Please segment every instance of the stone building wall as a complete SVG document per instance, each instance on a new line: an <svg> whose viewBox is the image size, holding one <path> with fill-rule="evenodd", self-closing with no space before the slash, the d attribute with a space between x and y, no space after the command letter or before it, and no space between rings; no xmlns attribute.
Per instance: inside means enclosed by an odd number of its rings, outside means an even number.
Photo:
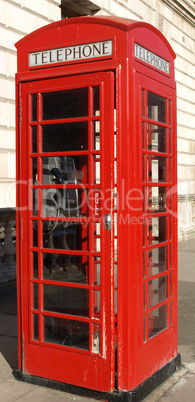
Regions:
<svg viewBox="0 0 195 402"><path fill-rule="evenodd" d="M100 15L115 15L136 20L144 21L153 25L163 33L173 48L177 56L175 63L175 73L177 84L177 112L178 134L178 228L179 240L186 240L191 238L195 238L195 2L192 0L181 0L179 1L171 0L96 0L95 3L102 8L98 13Z"/></svg>
<svg viewBox="0 0 195 402"><path fill-rule="evenodd" d="M16 52L15 43L27 34L42 26L57 20L61 19L61 11L59 7L61 0L0 0L0 208L15 207L15 74L17 69Z"/></svg>
<svg viewBox="0 0 195 402"><path fill-rule="evenodd" d="M177 56L175 64L176 68L178 121L178 182L179 240L191 238L195 238L195 103L195 11L194 0L92 0L79 0L80 6L93 3L102 9L96 14L103 15L114 15L147 22L158 28L166 37L172 46ZM0 0L0 122L0 208L15 206L15 85L14 80L16 69L16 50L13 44L30 32L38 28L61 18L60 0ZM67 4L69 0L62 0L62 2Z"/></svg>

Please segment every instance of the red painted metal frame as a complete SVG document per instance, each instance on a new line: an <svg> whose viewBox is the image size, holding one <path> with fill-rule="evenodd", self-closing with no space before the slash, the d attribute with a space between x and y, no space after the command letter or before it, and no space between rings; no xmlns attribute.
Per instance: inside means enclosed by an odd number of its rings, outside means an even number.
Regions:
<svg viewBox="0 0 195 402"><path fill-rule="evenodd" d="M105 328L110 334L112 341L111 349L114 350L114 341L117 340L117 389L122 390L133 389L176 356L177 350L177 195L175 191L172 197L172 240L168 239L168 244L172 244L174 266L172 270L172 282L173 294L171 300L169 290L169 303L172 299L173 306L172 325L168 328L144 343L143 338L143 280L142 269L143 261L142 257L143 249L142 239L143 227L139 223L144 217L142 207L142 199L132 193L135 188L142 193L142 140L141 89L148 90L172 101L172 123L170 127L173 135L172 154L172 187L176 186L177 179L176 116L176 95L174 73L174 61L175 55L170 45L162 34L156 29L148 24L115 17L85 17L74 19L64 20L45 27L29 35L17 44L18 53L17 94L17 102L18 106L21 98L19 91L23 82L31 82L32 88L34 81L81 74L88 74L112 70L115 74L116 133L117 143L117 229L118 273L118 313L116 317L116 329L110 328ZM85 43L89 43L89 37L91 42L106 40L113 40L113 56L108 59L103 59L84 62L29 69L28 64L28 52ZM170 64L170 73L166 74L142 61L135 58L134 49L134 42L167 60ZM24 263L20 240L17 249L18 261L18 288L19 314L24 305L24 292L26 299L27 295L22 282L26 273L20 271ZM25 156L21 149L20 135L20 122L18 117L17 124L18 137L17 144L17 180L19 180L21 171L25 162ZM27 326L23 333L21 329L23 318L19 315L19 367L24 369L21 347L23 336L27 330ZM17 206L25 205L27 198L25 189L23 199L20 193L22 186L19 187L17 195ZM19 212L17 214L18 230L17 235L18 240L22 234L22 225ZM90 369L95 371L97 376L97 383L101 381L101 373L96 371L97 367L95 360ZM95 388L94 383L86 385L84 373L79 385ZM105 176L108 162L106 154L104 164ZM82 372L82 365L78 367L79 362L75 360L75 366ZM131 194L129 203L125 203L127 194ZM112 278L112 298L114 296L114 282ZM23 151L28 148L24 137ZM105 288L105 299L111 295ZM48 364L43 355L43 366ZM113 170L114 160L109 158ZM27 245L25 236L22 244ZM110 129L107 125L106 134ZM74 356L71 365L74 366ZM72 383L70 376L67 380ZM25 106L23 112L23 120L25 112ZM112 384L109 390L114 389ZM106 100L109 101L109 93ZM52 374L47 374L52 378Z"/></svg>
<svg viewBox="0 0 195 402"><path fill-rule="evenodd" d="M106 231L104 227L104 215L108 212L112 212L111 208L113 164L113 136L112 138L114 119L114 75L111 71L94 75L72 77L55 80L34 82L32 91L31 83L22 84L22 97L25 103L23 110L23 125L21 131L21 155L28 153L30 164L25 157L22 161L22 171L19 178L25 183L25 188L21 187L21 197L28 207L21 213L24 223L24 231L26 235L21 242L20 246L24 262L21 266L22 328L25 356L22 362L22 371L35 375L67 382L72 384L104 391L112 390L114 386L114 344L113 339L114 329L114 309L111 283L113 271L106 268L111 265L112 253L107 251L112 248L112 231ZM33 248L31 223L38 219L39 231L38 245L42 244L41 221L50 219L41 217L40 212L42 207L41 198L39 198L39 211L37 219L32 217L32 208L27 189L32 181L31 171L32 171L30 158L50 155L41 151L41 138L40 136L38 154L32 154L29 150L26 133L30 132L28 126L33 124L28 121L29 109L28 99L31 93L56 91L62 88L66 89L84 87L88 85L90 90L93 86L100 86L100 103L101 151L88 151L89 161L89 185L85 185L85 188L100 188L104 196L101 205L100 215L98 219L94 217L93 209L89 208L89 217L87 221L89 225L89 251L73 251L77 255L89 256L91 270L94 256L99 254L93 249L93 238L92 234L94 222L101 222L101 288L93 284L93 275L90 271L89 280L89 285L68 284L68 286L84 289L89 289L89 315L90 319L79 317L79 321L90 323L90 352L56 345L48 345L44 340L42 318L47 315L55 317L56 314L43 312L43 305L42 284L58 285L55 282L43 280L40 267L38 279L33 279L30 252L37 251L40 255L45 252L59 253L59 250L49 250L42 247ZM32 304L33 296L32 289L33 283L39 285L39 313L40 341L32 340L33 327L32 317L37 311ZM100 355L92 353L92 327L95 323L101 326ZM101 184L93 184L92 170L93 156L100 153L101 163ZM94 316L93 295L95 290L101 290L101 312L99 318ZM89 104L89 124L91 128L89 132L89 150L92 150L92 121L97 121L97 117L92 117L92 111L91 104ZM50 188L50 186L41 184L37 186L31 184L30 192L34 188ZM62 314L62 318L76 319L73 317ZM38 163L38 173L41 178L41 167ZM43 124L39 117L37 123L38 127ZM78 218L65 218L71 221L78 221ZM52 186L52 188L61 188L60 184ZM84 380L82 368L87 373ZM79 218L79 221L86 222L86 218ZM46 361L52 361L52 366L48 365ZM63 364L60 368L60 360L63 359ZM76 156L84 153L76 152ZM58 281L59 286L64 284ZM97 377L97 371L101 373ZM68 154L62 152L58 154ZM69 250L69 254L74 253ZM29 270L27 270L29 260ZM56 220L60 218L52 218ZM95 369L91 369L94 365Z"/></svg>

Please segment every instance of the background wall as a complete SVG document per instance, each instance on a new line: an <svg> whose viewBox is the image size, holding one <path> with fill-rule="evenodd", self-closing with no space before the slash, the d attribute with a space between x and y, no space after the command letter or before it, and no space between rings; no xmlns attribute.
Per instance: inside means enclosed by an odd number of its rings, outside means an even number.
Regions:
<svg viewBox="0 0 195 402"><path fill-rule="evenodd" d="M38 28L61 18L60 4L64 10L63 17L89 14L104 15L115 15L132 19L148 22L158 28L167 38L177 55L175 65L176 69L178 121L178 182L179 240L195 238L195 9L193 0L97 0L91 1L85 0L0 0L0 124L0 208L15 206L15 89L14 78L16 70L16 51L14 45L21 37Z"/></svg>
<svg viewBox="0 0 195 402"><path fill-rule="evenodd" d="M61 19L61 10L59 7L61 0L0 0L0 208L15 207L15 75L17 68L16 52L15 43L27 34L42 26L57 20Z"/></svg>

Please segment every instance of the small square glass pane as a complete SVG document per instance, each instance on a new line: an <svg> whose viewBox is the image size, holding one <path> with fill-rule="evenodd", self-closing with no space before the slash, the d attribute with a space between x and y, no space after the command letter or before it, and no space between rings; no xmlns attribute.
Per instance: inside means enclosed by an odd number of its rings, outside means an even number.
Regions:
<svg viewBox="0 0 195 402"><path fill-rule="evenodd" d="M152 120L154 120L160 122L166 123L167 119L166 106L167 100L164 98L160 96L150 92L148 92L147 97L147 117Z"/></svg>

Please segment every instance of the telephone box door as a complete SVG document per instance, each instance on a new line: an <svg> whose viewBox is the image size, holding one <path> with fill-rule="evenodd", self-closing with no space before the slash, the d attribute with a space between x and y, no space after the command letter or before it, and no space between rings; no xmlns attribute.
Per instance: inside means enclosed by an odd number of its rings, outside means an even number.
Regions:
<svg viewBox="0 0 195 402"><path fill-rule="evenodd" d="M114 347L113 330L114 312L113 299L112 241L112 188L114 121L114 74L110 72L34 81L21 84L22 116L20 134L20 188L19 192L21 232L21 293L22 341L21 366L24 373L101 391L111 391L114 387Z"/></svg>

